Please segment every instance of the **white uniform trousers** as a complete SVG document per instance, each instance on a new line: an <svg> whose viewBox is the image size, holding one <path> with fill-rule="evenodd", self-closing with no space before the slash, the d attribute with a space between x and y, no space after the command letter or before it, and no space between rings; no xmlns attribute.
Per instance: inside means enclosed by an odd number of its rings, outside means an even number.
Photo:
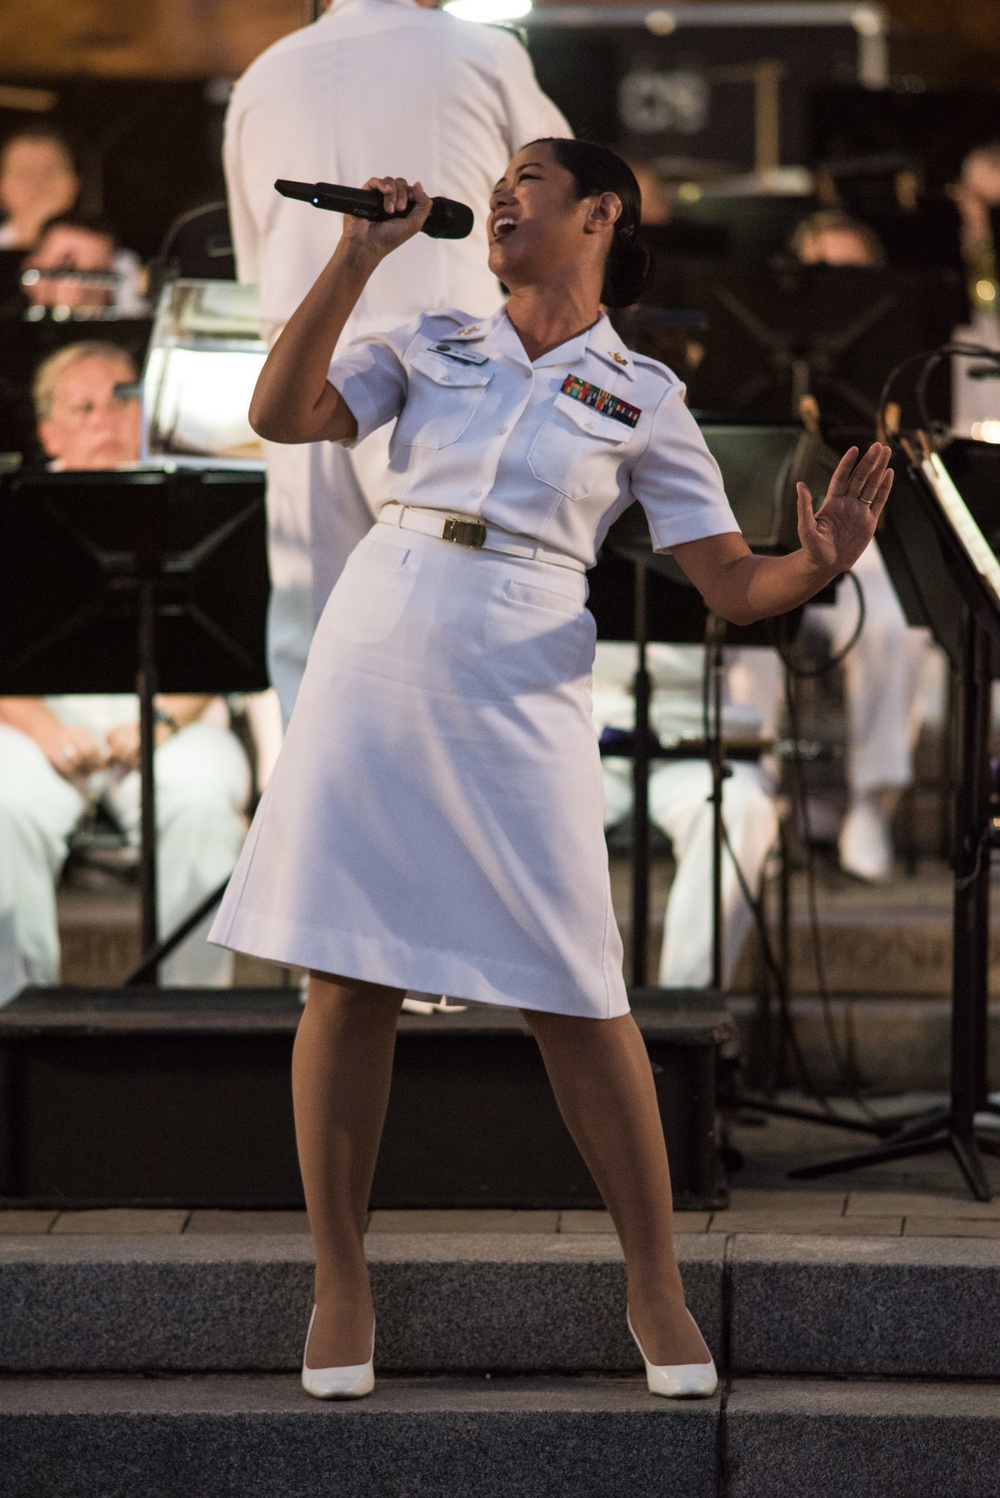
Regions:
<svg viewBox="0 0 1000 1498"><path fill-rule="evenodd" d="M848 783L853 801L884 787L905 788L913 782L912 751L919 733L922 707L921 686L932 642L928 629L909 627L876 544L871 544L853 568L864 593L865 617L860 636L844 661L848 735ZM829 634L834 652L843 649L857 625L858 602L854 586L846 580L839 586L836 604L811 608L809 619Z"/></svg>
<svg viewBox="0 0 1000 1498"><path fill-rule="evenodd" d="M268 615L267 648L270 679L279 696L283 720L287 724L297 695L315 627L348 556L374 523L373 504L385 483L391 427L379 430L351 451L331 443L296 445L264 443L267 473L267 504L271 590Z"/></svg>
<svg viewBox="0 0 1000 1498"><path fill-rule="evenodd" d="M677 869L668 900L658 982L664 987L701 987L711 982L712 950L713 816L710 767L703 761L687 760L655 763L649 778L649 817L671 840ZM762 769L756 763L739 761L731 763L732 774L723 783L723 813L729 840L749 889L756 894L766 859L778 836L778 815ZM728 988L754 918L744 897L731 853L723 848L723 982ZM606 827L623 820L632 810L632 766L629 760L605 758Z"/></svg>
<svg viewBox="0 0 1000 1498"><path fill-rule="evenodd" d="M244 809L249 791L249 770L243 750L231 732L199 722L182 729L155 752L158 835L158 918L164 935L233 870L245 835ZM39 984L58 983L60 958L54 885L67 855L68 839L86 807L82 790L59 775L29 735L0 724L0 918L0 932L15 933L26 979ZM209 917L162 966L163 982L176 985L222 985L230 981L232 957L205 942ZM140 820L140 776L135 771L107 789L104 799L134 845L138 845ZM8 954L0 969L12 974L16 969Z"/></svg>

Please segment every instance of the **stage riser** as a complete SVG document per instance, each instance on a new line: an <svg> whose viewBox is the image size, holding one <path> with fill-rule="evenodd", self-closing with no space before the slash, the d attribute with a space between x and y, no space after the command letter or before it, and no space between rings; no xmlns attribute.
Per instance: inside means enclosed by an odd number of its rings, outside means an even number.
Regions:
<svg viewBox="0 0 1000 1498"><path fill-rule="evenodd" d="M301 1498L379 1498L405 1492L407 1498L462 1498L485 1492L499 1498L658 1498L676 1494L694 1498L898 1498L995 1498L1000 1458L1000 1413L995 1389L965 1386L848 1385L735 1382L723 1412L719 1400L679 1403L652 1399L641 1380L383 1380L370 1400L328 1404L308 1400L293 1377L68 1383L39 1380L9 1382L3 1389L0 1441L5 1457L4 1498L38 1498L40 1477L52 1498L98 1493L104 1498L175 1498L178 1493L225 1498L271 1498L278 1492Z"/></svg>
<svg viewBox="0 0 1000 1498"><path fill-rule="evenodd" d="M677 1241L687 1299L718 1359L728 1356L734 1373L864 1377L1000 1379L1000 1339L996 1334L1000 1265L990 1240L797 1239L684 1234ZM306 1235L264 1237L196 1236L148 1239L0 1238L0 1303L4 1307L0 1368L4 1373L275 1372L296 1369L311 1301L313 1257ZM379 1322L378 1362L387 1372L636 1372L640 1364L625 1327L625 1280L620 1251L612 1235L370 1235L367 1245Z"/></svg>
<svg viewBox="0 0 1000 1498"><path fill-rule="evenodd" d="M303 1202L295 1149L289 1075L295 1027L301 1013L296 995L273 990L118 998L135 1006L127 1023L109 995L99 995L104 1011L87 1010L87 991L36 990L27 998L43 1013L44 1025L33 1033L21 999L0 1012L0 1120L0 1192L18 1200L62 1205L127 1203L297 1208ZM403 1018L399 1027L391 1098L372 1195L372 1207L599 1207L599 1195L559 1116L536 1044L515 1015L477 1011L454 1017ZM717 1014L715 1028L652 1011L642 1019L654 1072L678 1205L704 1208L719 1201L715 1104L715 1059L718 1037L731 1032L731 1021ZM173 1020L163 1005L180 1007Z"/></svg>

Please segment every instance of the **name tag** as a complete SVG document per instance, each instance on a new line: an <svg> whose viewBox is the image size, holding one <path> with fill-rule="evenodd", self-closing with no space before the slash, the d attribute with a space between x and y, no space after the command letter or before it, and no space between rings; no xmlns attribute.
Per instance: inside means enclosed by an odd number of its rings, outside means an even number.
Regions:
<svg viewBox="0 0 1000 1498"><path fill-rule="evenodd" d="M466 348L455 348L447 344L441 343L430 346L429 351L433 352L460 363L476 366L481 366L488 362L488 356Z"/></svg>
<svg viewBox="0 0 1000 1498"><path fill-rule="evenodd" d="M622 423L634 429L642 413L640 408L634 407L614 395L575 376L566 376L561 388L562 393L581 402L601 414Z"/></svg>

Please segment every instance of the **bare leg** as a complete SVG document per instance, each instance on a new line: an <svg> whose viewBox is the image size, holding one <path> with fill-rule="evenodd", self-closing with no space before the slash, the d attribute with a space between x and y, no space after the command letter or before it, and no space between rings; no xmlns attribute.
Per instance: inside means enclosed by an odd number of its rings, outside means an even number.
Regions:
<svg viewBox="0 0 1000 1498"><path fill-rule="evenodd" d="M372 1180L388 1101L397 1021L403 991L313 972L293 1051L292 1080L298 1154L317 1257L315 1288L316 1313L307 1358L309 1368L364 1364L370 1355L373 1308L363 1243Z"/></svg>
<svg viewBox="0 0 1000 1498"><path fill-rule="evenodd" d="M604 1021L522 1010L539 1045L561 1114L595 1181L613 1219L626 1258L629 1306L633 1325L649 1361L658 1365L708 1362L709 1351L687 1312L672 1240L672 1199L668 1162L651 1068L643 1039L631 1014Z"/></svg>

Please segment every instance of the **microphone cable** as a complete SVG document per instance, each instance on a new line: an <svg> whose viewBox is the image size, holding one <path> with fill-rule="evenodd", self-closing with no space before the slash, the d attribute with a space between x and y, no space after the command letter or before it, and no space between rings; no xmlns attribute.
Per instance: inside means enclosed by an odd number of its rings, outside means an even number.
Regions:
<svg viewBox="0 0 1000 1498"><path fill-rule="evenodd" d="M842 580L850 580L854 588L858 606L858 617L849 637L844 645L818 665L813 667L798 663L792 657L792 647L786 638L781 638L785 631L781 628L783 616L774 622L778 625L776 649L788 674L800 681L819 679L843 663L857 644L866 621L866 606L863 587L853 570L843 574Z"/></svg>
<svg viewBox="0 0 1000 1498"><path fill-rule="evenodd" d="M837 1034L822 953L816 892L815 852L812 845L805 794L804 763L802 759L799 714L791 690L792 673L786 670L784 677L789 730L793 745L792 761L796 771L796 793L792 796L793 807L798 817L807 854L807 892L812 947L818 992L828 1044L842 1095L849 1096L865 1118L874 1123L879 1121L858 1088L849 1059ZM734 849L724 814L721 820L724 848L732 862L742 895L749 907L760 942L765 965L774 982L778 998L780 1031L791 1055L803 1089L832 1122L848 1122L817 1083L808 1065L792 1013L788 979L775 954L761 898L754 895ZM705 649L702 689L703 733L707 745L711 737L709 652ZM747 1099L747 1106L753 1107L752 1099Z"/></svg>

